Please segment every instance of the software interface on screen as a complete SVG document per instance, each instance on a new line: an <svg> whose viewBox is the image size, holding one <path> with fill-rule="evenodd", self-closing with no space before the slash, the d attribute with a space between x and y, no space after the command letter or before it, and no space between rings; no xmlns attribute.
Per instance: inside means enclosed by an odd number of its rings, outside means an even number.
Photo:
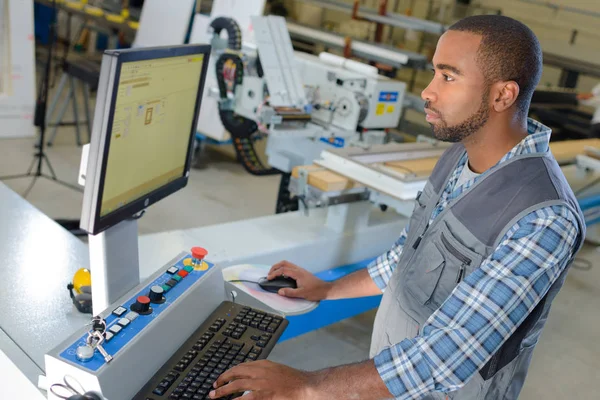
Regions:
<svg viewBox="0 0 600 400"><path fill-rule="evenodd" d="M100 214L104 216L134 201L174 180L183 176L194 115L196 100L204 58L202 54L122 63L114 110L114 117L110 141Z"/></svg>

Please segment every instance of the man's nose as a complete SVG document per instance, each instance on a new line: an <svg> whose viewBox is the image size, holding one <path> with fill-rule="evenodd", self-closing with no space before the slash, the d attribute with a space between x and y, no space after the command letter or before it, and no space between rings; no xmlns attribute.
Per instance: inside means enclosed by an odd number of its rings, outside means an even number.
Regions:
<svg viewBox="0 0 600 400"><path fill-rule="evenodd" d="M421 92L421 98L426 101L429 102L433 102L437 99L437 95L433 87L433 82L429 82L431 83Z"/></svg>

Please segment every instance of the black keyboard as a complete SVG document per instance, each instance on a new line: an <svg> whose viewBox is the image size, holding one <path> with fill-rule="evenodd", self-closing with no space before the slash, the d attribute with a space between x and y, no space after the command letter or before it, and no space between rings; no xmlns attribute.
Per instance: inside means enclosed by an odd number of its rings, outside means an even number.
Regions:
<svg viewBox="0 0 600 400"><path fill-rule="evenodd" d="M225 371L243 362L264 359L268 356L289 323L283 317L225 301L210 316L173 355L135 396L133 400L186 400L190 399L197 400L209 399L208 395L215 380ZM241 396L240 394L228 398Z"/></svg>

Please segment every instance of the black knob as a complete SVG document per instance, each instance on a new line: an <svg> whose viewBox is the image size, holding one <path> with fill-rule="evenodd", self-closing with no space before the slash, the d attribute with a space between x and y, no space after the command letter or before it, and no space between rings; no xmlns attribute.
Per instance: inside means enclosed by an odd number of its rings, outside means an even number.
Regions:
<svg viewBox="0 0 600 400"><path fill-rule="evenodd" d="M149 297L151 302L157 304L165 303L164 290L161 286L155 285L156 286L152 286L149 292Z"/></svg>
<svg viewBox="0 0 600 400"><path fill-rule="evenodd" d="M142 315L147 315L152 313L152 309L150 306L150 301L149 297L145 296L139 296L134 304L131 305L131 310L138 313Z"/></svg>

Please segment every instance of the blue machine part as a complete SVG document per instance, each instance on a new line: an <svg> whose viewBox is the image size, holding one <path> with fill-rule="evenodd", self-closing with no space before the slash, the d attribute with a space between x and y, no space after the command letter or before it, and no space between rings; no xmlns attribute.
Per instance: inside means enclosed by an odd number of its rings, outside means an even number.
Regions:
<svg viewBox="0 0 600 400"><path fill-rule="evenodd" d="M382 295L351 299L321 301L318 307L311 312L301 315L287 317L289 324L279 341L284 341L323 327L333 324L340 321L360 314L378 307L382 297ZM350 274L356 271L367 267L374 259L369 259L353 264L339 267L316 274L317 277L326 281L333 281Z"/></svg>
<svg viewBox="0 0 600 400"><path fill-rule="evenodd" d="M208 267L205 271L195 270L191 270L187 276L182 278L175 286L165 293L166 302L159 304L151 304L153 311L150 315L140 315L126 326L122 328L120 332L114 335L110 341L105 341L101 346L113 357L141 332L149 326L160 314L164 312L183 294L208 272L215 265L204 261ZM61 352L60 357L65 360L92 371L98 371L105 363L104 359L100 353L96 351L93 358L86 362L79 361L76 357L76 351L79 346L85 345L88 336L87 333L77 341ZM147 296L152 286L156 285L160 286L172 279L174 275L166 271L127 301L120 305L127 310L127 311L119 317L112 313L105 318L107 325L107 333L112 326L117 325L118 320L126 315L131 310L130 306L135 303L138 296ZM179 270L183 270L191 260L191 255L186 255L173 265Z"/></svg>
<svg viewBox="0 0 600 400"><path fill-rule="evenodd" d="M322 137L321 136L320 141L328 144L334 147L340 148L344 147L345 143L345 139L340 137L335 137L331 136L333 137Z"/></svg>
<svg viewBox="0 0 600 400"><path fill-rule="evenodd" d="M398 101L399 93L397 92L385 92L383 91L379 93L379 102L390 102L394 103Z"/></svg>
<svg viewBox="0 0 600 400"><path fill-rule="evenodd" d="M590 226L600 222L600 195L595 195L587 197L578 199L578 202L584 214L586 226Z"/></svg>

